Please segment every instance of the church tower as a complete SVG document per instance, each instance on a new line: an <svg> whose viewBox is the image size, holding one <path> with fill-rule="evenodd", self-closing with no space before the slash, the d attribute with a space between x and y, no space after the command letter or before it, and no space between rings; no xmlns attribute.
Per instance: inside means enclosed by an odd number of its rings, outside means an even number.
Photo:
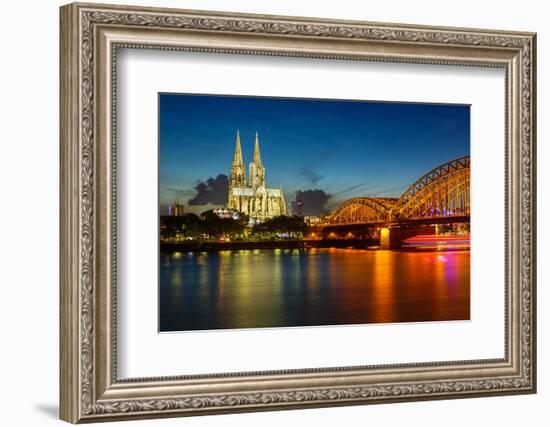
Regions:
<svg viewBox="0 0 550 427"><path fill-rule="evenodd" d="M228 210L235 211L247 217L251 224L262 222L270 218L282 215L286 215L286 207L283 192L281 188L266 188L265 173L265 169L261 159L258 132L256 132L253 158L249 165L249 171L248 182L246 175L246 169L243 160L240 136L239 130L237 133L233 161L231 167L228 187L228 200L226 206Z"/></svg>
<svg viewBox="0 0 550 427"><path fill-rule="evenodd" d="M230 190L231 188L246 187L246 172L243 160L239 130L237 130L236 142L234 155L233 162L231 168L229 184Z"/></svg>
<svg viewBox="0 0 550 427"><path fill-rule="evenodd" d="M253 188L265 187L265 169L262 164L260 153L259 140L258 136L258 132L256 132L255 141L253 161L249 165L249 186Z"/></svg>

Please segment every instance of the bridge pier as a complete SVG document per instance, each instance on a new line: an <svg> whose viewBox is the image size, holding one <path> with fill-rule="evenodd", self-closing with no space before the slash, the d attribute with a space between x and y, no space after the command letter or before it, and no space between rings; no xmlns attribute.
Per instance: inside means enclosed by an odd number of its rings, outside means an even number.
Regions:
<svg viewBox="0 0 550 427"><path fill-rule="evenodd" d="M397 249L401 247L403 241L411 237L421 234L431 234L435 231L433 226L412 227L393 227L384 227L380 229L380 249Z"/></svg>
<svg viewBox="0 0 550 427"><path fill-rule="evenodd" d="M438 234L437 228L446 225L464 223L469 223L469 216L454 217L425 218L397 221L381 223L355 224L331 224L315 228L310 228L307 235L311 241L318 240L324 243L316 244L320 247L325 247L329 244L341 247L356 246L354 247L362 246L366 247L377 246L382 249L397 249L402 247L405 240L420 235L431 235Z"/></svg>

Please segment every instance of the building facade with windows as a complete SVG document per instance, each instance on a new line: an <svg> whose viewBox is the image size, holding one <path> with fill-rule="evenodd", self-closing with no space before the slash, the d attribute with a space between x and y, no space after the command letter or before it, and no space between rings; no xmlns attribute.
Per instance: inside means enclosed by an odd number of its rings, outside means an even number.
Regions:
<svg viewBox="0 0 550 427"><path fill-rule="evenodd" d="M184 205L180 204L179 200L175 200L172 204L168 206L168 215L171 216L181 216L185 215Z"/></svg>

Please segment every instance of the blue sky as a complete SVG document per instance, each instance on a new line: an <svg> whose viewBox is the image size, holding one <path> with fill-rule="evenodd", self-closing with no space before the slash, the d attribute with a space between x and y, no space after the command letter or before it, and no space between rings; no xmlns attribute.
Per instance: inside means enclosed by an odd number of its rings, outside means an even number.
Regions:
<svg viewBox="0 0 550 427"><path fill-rule="evenodd" d="M188 200L195 198L197 185L221 174L229 175L235 144L236 131L240 130L244 161L247 166L252 159L254 136L258 130L262 157L266 172L267 187L282 187L288 204L295 199L296 191L319 189L331 195L325 208L329 209L347 199L359 196L398 196L419 177L438 165L470 153L470 107L463 105L327 100L176 94L159 94L159 166L161 215L172 200L179 198L189 211L197 213L209 209L211 205L188 206Z"/></svg>

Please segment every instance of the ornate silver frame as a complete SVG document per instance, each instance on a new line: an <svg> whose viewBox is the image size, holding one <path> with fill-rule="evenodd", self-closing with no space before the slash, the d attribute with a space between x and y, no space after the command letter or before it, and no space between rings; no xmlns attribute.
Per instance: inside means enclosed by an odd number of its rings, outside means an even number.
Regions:
<svg viewBox="0 0 550 427"><path fill-rule="evenodd" d="M266 410L528 393L536 391L535 288L535 175L535 34L531 33L360 22L89 4L73 4L61 7L61 32L60 133L61 137L60 350L61 418L71 423ZM115 125L116 52L118 47L165 49L248 54L501 67L506 70L506 200L506 324L505 355L503 359L226 374L185 377L118 380L116 373L116 306L115 160L114 149Z"/></svg>

